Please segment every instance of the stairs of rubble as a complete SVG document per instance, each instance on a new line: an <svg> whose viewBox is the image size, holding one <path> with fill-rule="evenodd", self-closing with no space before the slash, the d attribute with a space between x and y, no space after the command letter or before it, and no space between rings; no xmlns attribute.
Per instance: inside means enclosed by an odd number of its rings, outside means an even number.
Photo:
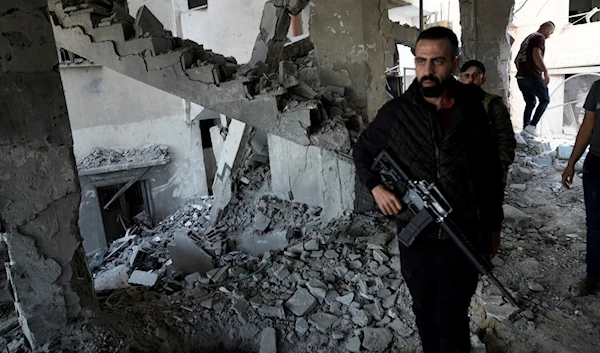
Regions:
<svg viewBox="0 0 600 353"><path fill-rule="evenodd" d="M286 118L289 114L282 113L279 107L279 97L287 92L279 87L270 91L264 88L265 83L260 74L252 76L253 69L245 69L247 74L235 76L240 67L234 60L215 53L194 42L173 37L144 5L133 20L126 10L111 0L90 0L76 6L64 7L61 0L51 0L50 9L52 14L56 42L62 48L137 80L215 111L237 119L253 126L303 145L309 145L308 131L311 119L297 120ZM315 104L302 107L304 116L310 116L310 111L316 109Z"/></svg>

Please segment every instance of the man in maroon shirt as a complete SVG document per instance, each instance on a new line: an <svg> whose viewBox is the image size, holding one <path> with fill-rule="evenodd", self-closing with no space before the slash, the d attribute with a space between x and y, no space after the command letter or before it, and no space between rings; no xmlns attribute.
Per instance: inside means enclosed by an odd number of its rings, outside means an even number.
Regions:
<svg viewBox="0 0 600 353"><path fill-rule="evenodd" d="M530 34L522 43L519 51L514 61L518 71L516 76L519 88L523 95L526 105L524 112L523 123L523 127L524 131L532 135L537 136L536 126L546 109L550 101L549 93L547 86L549 82L549 75L543 59L545 50L545 40L551 36L555 29L555 24L549 21L542 24L537 32ZM536 97L540 101L532 120L531 116L536 105Z"/></svg>

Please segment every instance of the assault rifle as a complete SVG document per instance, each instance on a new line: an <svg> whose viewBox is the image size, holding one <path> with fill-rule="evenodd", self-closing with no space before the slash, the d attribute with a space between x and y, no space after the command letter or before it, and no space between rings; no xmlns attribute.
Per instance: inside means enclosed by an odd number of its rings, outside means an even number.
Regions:
<svg viewBox="0 0 600 353"><path fill-rule="evenodd" d="M428 226L433 222L437 223L444 232L450 237L461 252L481 274L487 276L492 283L497 287L512 305L518 308L517 302L507 290L491 272L493 266L489 260L481 254L471 242L449 217L453 209L435 185L424 180L417 181L410 179L392 153L385 148L376 158L371 169L380 173L383 183L399 197L403 208L410 210L414 215L408 225L399 232L398 238L401 243L408 247L412 244L417 236Z"/></svg>

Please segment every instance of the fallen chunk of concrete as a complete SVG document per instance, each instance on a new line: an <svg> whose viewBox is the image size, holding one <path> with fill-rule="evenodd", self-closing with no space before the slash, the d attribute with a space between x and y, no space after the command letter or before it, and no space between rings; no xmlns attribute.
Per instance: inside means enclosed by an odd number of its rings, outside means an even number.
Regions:
<svg viewBox="0 0 600 353"><path fill-rule="evenodd" d="M261 232L263 232L267 229L271 222L271 218L267 217L263 213L259 212L255 215L254 220L254 222L253 227L257 230Z"/></svg>
<svg viewBox="0 0 600 353"><path fill-rule="evenodd" d="M289 231L285 230L283 231L275 231L264 234L248 233L241 237L238 249L252 256L260 256L269 251L277 251L284 250L288 245Z"/></svg>
<svg viewBox="0 0 600 353"><path fill-rule="evenodd" d="M517 228L526 228L531 224L532 218L531 216L512 206L507 204L503 205L504 218L504 222L508 225Z"/></svg>
<svg viewBox="0 0 600 353"><path fill-rule="evenodd" d="M365 328L364 331L363 347L372 352L382 352L386 350L391 342L393 338L392 333L386 328Z"/></svg>
<svg viewBox="0 0 600 353"><path fill-rule="evenodd" d="M173 265L176 270L183 272L186 274L197 272L201 274L205 274L214 268L212 257L196 244L192 239L188 237L185 231L181 231L176 234L173 243L168 244L167 248L170 256L173 261Z"/></svg>
<svg viewBox="0 0 600 353"><path fill-rule="evenodd" d="M268 327L263 330L261 334L260 345L259 353L277 353L276 338L276 332L274 328Z"/></svg>
<svg viewBox="0 0 600 353"><path fill-rule="evenodd" d="M294 294L284 305L297 316L304 316L313 309L317 305L317 300L309 293L307 289L303 288L298 288Z"/></svg>
<svg viewBox="0 0 600 353"><path fill-rule="evenodd" d="M111 269L104 272L99 273L94 280L94 287L96 292L98 292L110 290L121 289L129 287L128 281L129 277L128 273L129 267L123 264L115 267Z"/></svg>
<svg viewBox="0 0 600 353"><path fill-rule="evenodd" d="M394 331L400 336L406 338L412 336L413 332L415 331L411 328L400 319L396 318L393 322L390 323L388 327Z"/></svg>
<svg viewBox="0 0 600 353"><path fill-rule="evenodd" d="M491 304L489 305L485 305L485 309L487 316L501 321L505 320L511 317L518 309L509 304L499 305L495 305Z"/></svg>
<svg viewBox="0 0 600 353"><path fill-rule="evenodd" d="M136 33L136 37L142 37L145 33L149 33L151 35L149 36L158 37L163 34L164 28L162 24L146 6L142 5L138 10L134 24L135 31Z"/></svg>
<svg viewBox="0 0 600 353"><path fill-rule="evenodd" d="M347 295L337 297L336 300L337 301L347 306L349 306L353 301L354 297L354 293L353 292L346 294Z"/></svg>
<svg viewBox="0 0 600 353"><path fill-rule="evenodd" d="M326 332L330 330L335 322L339 319L337 316L322 312L318 312L310 316L309 320L319 331Z"/></svg>
<svg viewBox="0 0 600 353"><path fill-rule="evenodd" d="M305 318L301 317L296 319L295 328L296 333L300 336L302 336L307 332L309 328L309 324L307 320Z"/></svg>
<svg viewBox="0 0 600 353"><path fill-rule="evenodd" d="M348 340L345 346L348 351L351 352L360 352L361 344L360 338L356 336L354 336Z"/></svg>
<svg viewBox="0 0 600 353"><path fill-rule="evenodd" d="M155 273L147 272L143 271L135 270L130 277L128 283L130 284L143 285L141 286L151 287L155 285L158 279L158 275Z"/></svg>

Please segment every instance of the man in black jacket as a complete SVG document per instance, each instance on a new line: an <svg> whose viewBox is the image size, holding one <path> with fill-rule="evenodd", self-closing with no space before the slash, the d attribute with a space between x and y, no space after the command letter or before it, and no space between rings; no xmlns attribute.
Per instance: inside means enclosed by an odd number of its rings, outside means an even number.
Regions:
<svg viewBox="0 0 600 353"><path fill-rule="evenodd" d="M502 170L498 149L483 106L484 92L477 86L460 84L451 75L459 66L457 38L451 30L441 27L433 27L421 33L417 42L415 61L417 77L406 93L383 106L375 119L361 136L353 150L354 161L361 180L371 191L378 206L385 215L395 215L399 230L406 225L411 215L408 210L403 210L398 198L383 185L379 175L370 170L374 158L387 146L405 166L411 178L435 183L454 209L450 216L483 253L493 255L497 250L499 239L492 240L492 234L499 234L502 220ZM437 225L433 224L424 230L410 247L401 246L401 269L413 299L413 309L425 353L469 353L470 347L468 308L477 285L478 273Z"/></svg>

